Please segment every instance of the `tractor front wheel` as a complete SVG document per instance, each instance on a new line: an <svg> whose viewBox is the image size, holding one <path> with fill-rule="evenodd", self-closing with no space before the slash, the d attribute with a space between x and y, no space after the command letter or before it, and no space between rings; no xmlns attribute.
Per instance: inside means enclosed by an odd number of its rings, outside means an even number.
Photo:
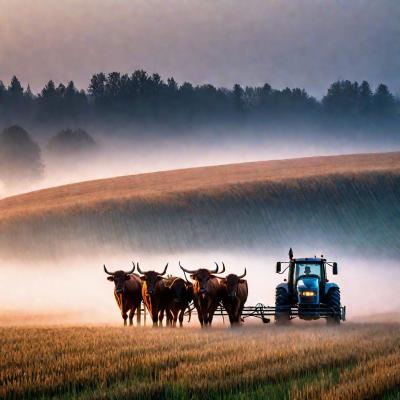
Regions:
<svg viewBox="0 0 400 400"><path fill-rule="evenodd" d="M333 314L333 315L327 318L327 321L328 325L339 325L341 320L341 310L340 293L340 289L336 287L329 289L326 300L326 305L332 310Z"/></svg>
<svg viewBox="0 0 400 400"><path fill-rule="evenodd" d="M288 292L282 287L276 287L275 314L275 322L280 325L287 324L291 321L290 316L290 312L291 306Z"/></svg>

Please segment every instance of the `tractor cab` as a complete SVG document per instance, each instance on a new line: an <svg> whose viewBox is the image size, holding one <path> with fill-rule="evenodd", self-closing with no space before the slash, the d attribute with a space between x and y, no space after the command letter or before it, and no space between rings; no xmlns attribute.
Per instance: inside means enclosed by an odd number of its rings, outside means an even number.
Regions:
<svg viewBox="0 0 400 400"><path fill-rule="evenodd" d="M276 289L276 312L275 316L277 322L288 321L296 316L302 319L317 319L324 317L331 322L339 323L344 317L345 308L340 306L340 291L338 286L334 283L330 283L327 278L327 266L332 267L332 275L338 274L337 262L329 262L322 256L319 258L294 258L292 249L289 250L289 262L278 262L276 268L276 272L282 274L287 270L289 275L285 283L279 284ZM289 264L282 270L282 264Z"/></svg>

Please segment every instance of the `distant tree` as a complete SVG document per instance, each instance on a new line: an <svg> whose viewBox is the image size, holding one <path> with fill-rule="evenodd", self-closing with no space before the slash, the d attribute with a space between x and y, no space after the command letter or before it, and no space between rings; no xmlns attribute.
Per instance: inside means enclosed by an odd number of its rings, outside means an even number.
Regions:
<svg viewBox="0 0 400 400"><path fill-rule="evenodd" d="M39 95L39 110L38 117L40 121L46 121L54 122L59 121L60 117L62 113L62 96L60 92L63 89L59 87L57 88L51 79L44 87Z"/></svg>
<svg viewBox="0 0 400 400"><path fill-rule="evenodd" d="M65 154L70 155L77 155L81 154L85 152L92 151L96 146L94 139L85 131L81 129L71 130L73 129L64 129L51 138L48 144L48 150L57 155L61 155Z"/></svg>
<svg viewBox="0 0 400 400"><path fill-rule="evenodd" d="M395 114L396 108L396 102L394 97L391 93L386 85L380 84L377 88L373 96L374 111L377 115L382 116L390 116Z"/></svg>
<svg viewBox="0 0 400 400"><path fill-rule="evenodd" d="M92 76L90 84L88 90L89 95L93 97L95 99L99 99L103 97L105 92L105 89L106 77L104 73L100 73Z"/></svg>
<svg viewBox="0 0 400 400"><path fill-rule="evenodd" d="M333 83L328 90L327 95L323 98L322 103L327 114L333 117L350 117L358 114L359 106L359 86L357 82L351 82L346 80L344 81L338 81Z"/></svg>
<svg viewBox="0 0 400 400"><path fill-rule="evenodd" d="M43 172L43 166L41 158L41 150L37 143L34 142L28 132L18 125L14 125L4 129L0 135L0 178L4 183L6 187L20 187L30 183L40 178Z"/></svg>
<svg viewBox="0 0 400 400"><path fill-rule="evenodd" d="M24 93L24 97L30 100L34 100L34 96L30 87L30 85L28 85L27 88Z"/></svg>
<svg viewBox="0 0 400 400"><path fill-rule="evenodd" d="M24 90L20 82L14 75L7 89L7 92L5 97L5 101L4 108L6 112L10 118L10 120L16 120L17 117L22 114L23 115L25 111L24 106Z"/></svg>
<svg viewBox="0 0 400 400"><path fill-rule="evenodd" d="M232 96L233 94L233 102L234 108L236 112L241 113L243 112L245 108L244 97L244 93L245 93L243 89L239 84L235 84L234 86Z"/></svg>
<svg viewBox="0 0 400 400"><path fill-rule="evenodd" d="M8 93L11 97L18 98L22 97L23 95L24 90L20 82L15 75L13 77L8 88Z"/></svg>
<svg viewBox="0 0 400 400"><path fill-rule="evenodd" d="M0 79L0 115L1 115L3 106L4 104L4 100L6 96L6 89L4 84Z"/></svg>
<svg viewBox="0 0 400 400"><path fill-rule="evenodd" d="M363 81L360 86L359 89L359 101L360 111L364 116L368 115L371 111L372 103L372 91L368 82L367 81Z"/></svg>
<svg viewBox="0 0 400 400"><path fill-rule="evenodd" d="M87 112L87 99L86 95L83 91L79 91L75 86L74 82L70 81L65 88L63 84L62 97L62 105L64 117L67 121L75 120L86 112Z"/></svg>

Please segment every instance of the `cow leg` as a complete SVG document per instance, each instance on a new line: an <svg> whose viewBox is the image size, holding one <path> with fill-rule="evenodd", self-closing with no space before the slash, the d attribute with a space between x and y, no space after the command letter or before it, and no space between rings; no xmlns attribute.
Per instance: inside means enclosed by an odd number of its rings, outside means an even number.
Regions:
<svg viewBox="0 0 400 400"><path fill-rule="evenodd" d="M158 327L159 323L159 316L160 318L160 326L162 326L162 324L163 314L159 312L158 308L154 307L152 311L153 328L154 327Z"/></svg>
<svg viewBox="0 0 400 400"><path fill-rule="evenodd" d="M165 324L166 328L167 327L171 324L171 320L170 315L168 309L164 309L163 308L162 313L163 318L165 314L166 323Z"/></svg>
<svg viewBox="0 0 400 400"><path fill-rule="evenodd" d="M173 320L173 327L176 327L176 325L178 317L179 309L174 309L173 316L172 314Z"/></svg>
<svg viewBox="0 0 400 400"><path fill-rule="evenodd" d="M166 309L167 325L169 326L173 326L174 314L175 311L172 309L168 308Z"/></svg>
<svg viewBox="0 0 400 400"><path fill-rule="evenodd" d="M124 321L124 326L128 325L127 324L127 320L128 316L125 310L122 312L122 317Z"/></svg>
<svg viewBox="0 0 400 400"><path fill-rule="evenodd" d="M132 326L133 324L133 318L135 314L136 309L137 308L133 307L130 309L129 316L129 326Z"/></svg>
<svg viewBox="0 0 400 400"><path fill-rule="evenodd" d="M203 319L204 325L206 328L209 323L209 320L207 311L204 311L203 314Z"/></svg>
<svg viewBox="0 0 400 400"><path fill-rule="evenodd" d="M243 309L243 305L240 304L240 302L238 302L235 309L235 325L237 326L241 326L241 317Z"/></svg>
<svg viewBox="0 0 400 400"><path fill-rule="evenodd" d="M204 323L202 311L201 306L198 300L197 301L195 297L194 301L194 305L196 309L198 318L201 326L203 328Z"/></svg>
<svg viewBox="0 0 400 400"><path fill-rule="evenodd" d="M136 320L137 326L140 326L141 324L141 315L142 307L142 303L139 303L139 305L137 307Z"/></svg>
<svg viewBox="0 0 400 400"><path fill-rule="evenodd" d="M211 326L213 318L215 312L218 307L218 304L214 305L211 305L209 309L208 316L208 322L209 326Z"/></svg>
<svg viewBox="0 0 400 400"><path fill-rule="evenodd" d="M204 323L203 318L204 317L200 314L198 314L198 318L201 326L203 328Z"/></svg>
<svg viewBox="0 0 400 400"><path fill-rule="evenodd" d="M184 314L186 307L182 308L181 309L179 315L179 324L181 328L183 325Z"/></svg>
<svg viewBox="0 0 400 400"><path fill-rule="evenodd" d="M236 320L235 316L237 312L236 309L235 305L231 304L229 307L228 315L229 315L230 324L231 328L234 328L236 324Z"/></svg>

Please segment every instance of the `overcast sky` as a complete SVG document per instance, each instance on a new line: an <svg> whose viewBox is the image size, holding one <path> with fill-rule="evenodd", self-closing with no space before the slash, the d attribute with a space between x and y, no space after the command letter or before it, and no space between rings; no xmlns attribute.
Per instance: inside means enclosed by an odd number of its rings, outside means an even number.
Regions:
<svg viewBox="0 0 400 400"><path fill-rule="evenodd" d="M367 80L374 84L386 82L394 92L400 93L400 0L196 0L179 1L165 0L156 1L112 0L0 0L0 79L7 84L14 73L36 92L49 78L57 82L72 80L81 88L87 88L92 73L113 71L130 72L138 68L160 73L164 79L172 75L180 82L208 83L230 87L236 82L245 85L259 85L267 82L276 87L302 87L318 97L324 93L331 82L338 79Z"/></svg>

